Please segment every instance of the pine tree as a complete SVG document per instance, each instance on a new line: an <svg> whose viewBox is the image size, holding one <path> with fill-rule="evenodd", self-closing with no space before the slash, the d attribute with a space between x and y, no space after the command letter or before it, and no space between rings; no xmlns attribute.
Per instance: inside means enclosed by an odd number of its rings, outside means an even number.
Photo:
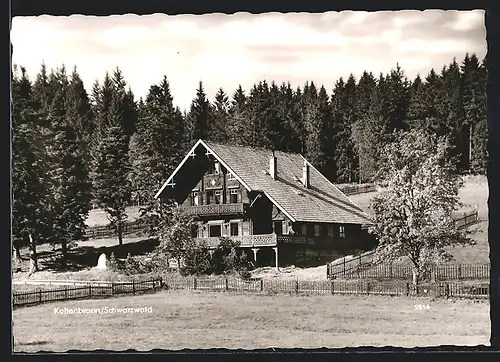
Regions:
<svg viewBox="0 0 500 362"><path fill-rule="evenodd" d="M488 133L486 112L487 110L487 95L486 91L488 74L487 73L486 62L484 59L479 69L479 82L480 86L478 88L478 109L479 107L477 123L473 126L472 145L472 151L471 168L473 172L480 174L486 174L488 159L488 151L487 149Z"/></svg>
<svg viewBox="0 0 500 362"><path fill-rule="evenodd" d="M283 83L280 88L280 94L281 101L278 110L278 117L283 123L283 130L285 137L284 137L282 146L284 151L288 152L299 153L302 151L302 138L304 134L303 125L300 121L301 121L300 115L299 102L301 95L297 95L291 87L290 83L285 84Z"/></svg>
<svg viewBox="0 0 500 362"><path fill-rule="evenodd" d="M332 97L332 106L334 129L332 136L335 144L334 151L332 155L336 169L336 181L340 183L357 181L359 172L358 157L352 135L352 128L356 121L357 114L356 109L356 81L352 73L345 84L342 78L337 82Z"/></svg>
<svg viewBox="0 0 500 362"><path fill-rule="evenodd" d="M137 127L137 132L134 137L137 145L132 155L132 162L133 170L131 178L134 192L134 199L147 207L151 206L154 201L154 196L163 183L173 171L184 155L184 121L179 109L174 107L168 80L165 76L158 85L151 86L143 106L141 108L140 117Z"/></svg>
<svg viewBox="0 0 500 362"><path fill-rule="evenodd" d="M479 124L479 131L478 135L482 133L484 138L484 132L486 128L484 124L486 101L485 82L486 78L480 64L479 60L475 54L470 55L466 54L462 64L463 103L464 109L464 120L461 129L461 135L465 135L465 139L462 144L466 144L461 149L462 170L472 170L474 162L473 148L474 131ZM478 149L478 162L475 163L479 165L484 157L484 145L481 146L480 136L477 140L479 148Z"/></svg>
<svg viewBox="0 0 500 362"><path fill-rule="evenodd" d="M187 122L189 134L189 144L193 144L195 142L199 139L206 139L209 133L210 105L205 93L202 82L200 80L197 90L195 99L192 101L189 112L187 118Z"/></svg>
<svg viewBox="0 0 500 362"><path fill-rule="evenodd" d="M332 150L329 146L332 140L329 128L332 118L328 95L325 88L321 87L319 93L317 93L313 82L308 88L308 93L304 94L306 108L304 118L305 127L307 134L305 143L308 161L328 178L331 180L335 178L336 169L329 162L329 158L331 154Z"/></svg>
<svg viewBox="0 0 500 362"><path fill-rule="evenodd" d="M241 145L245 145L245 139L243 135L243 131L246 127L247 121L247 98L245 93L240 84L232 96L232 98L229 110L228 135L228 142L234 144Z"/></svg>
<svg viewBox="0 0 500 362"><path fill-rule="evenodd" d="M51 231L51 215L48 211L49 202L48 193L48 186L46 152L40 130L39 121L40 114L33 96L31 83L28 78L25 69L21 67L21 76L15 75L12 84L12 110L13 122L12 155L13 159L12 182L13 201L12 206L12 224L13 244L17 258L21 259L19 251L21 246L29 245L30 251L30 274L38 270L37 245L47 241Z"/></svg>
<svg viewBox="0 0 500 362"><path fill-rule="evenodd" d="M210 139L216 142L226 143L229 138L227 126L228 126L229 114L229 106L230 106L228 97L222 88L219 88L218 92L216 93L215 100L213 107L213 120L212 125L210 129Z"/></svg>
<svg viewBox="0 0 500 362"><path fill-rule="evenodd" d="M55 242L61 245L62 251L62 262L66 262L68 249L73 241L83 238L86 227L85 223L90 207L91 195L86 150L84 143L83 135L79 134L77 127L79 119L78 108L81 99L75 98L76 94L72 92L65 94L63 89L55 93L49 114L52 130L54 137L50 148L52 188L54 216L54 232Z"/></svg>
<svg viewBox="0 0 500 362"><path fill-rule="evenodd" d="M123 106L126 95L122 87L114 91L112 95L110 105L106 112L108 116L107 126L104 130L101 125L101 131L93 162L93 184L94 198L98 206L105 211L112 226L117 230L119 245L122 245L122 234L123 222L127 219L126 206L129 204L131 196L131 188L129 176L130 166L128 157L129 145L129 137L125 132L123 128L123 119L124 111Z"/></svg>

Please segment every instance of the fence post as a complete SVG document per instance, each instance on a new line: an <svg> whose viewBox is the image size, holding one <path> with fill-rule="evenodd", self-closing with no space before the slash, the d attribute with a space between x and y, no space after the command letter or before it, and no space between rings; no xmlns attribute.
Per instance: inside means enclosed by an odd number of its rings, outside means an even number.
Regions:
<svg viewBox="0 0 500 362"><path fill-rule="evenodd" d="M115 293L114 291L114 287L115 283L113 281L111 284L111 293L113 297Z"/></svg>
<svg viewBox="0 0 500 362"><path fill-rule="evenodd" d="M89 298L93 297L92 296L92 286L93 285L89 284Z"/></svg>
<svg viewBox="0 0 500 362"><path fill-rule="evenodd" d="M133 290L133 294L135 294L136 290L135 292L135 280L133 280L132 283Z"/></svg>
<svg viewBox="0 0 500 362"><path fill-rule="evenodd" d="M326 269L327 279L329 279L329 264L327 261L326 265Z"/></svg>
<svg viewBox="0 0 500 362"><path fill-rule="evenodd" d="M195 278L193 278L193 289L196 289L197 287L197 279Z"/></svg>
<svg viewBox="0 0 500 362"><path fill-rule="evenodd" d="M370 283L371 282L367 281L367 285L366 290L367 295L369 295L370 291Z"/></svg>
<svg viewBox="0 0 500 362"><path fill-rule="evenodd" d="M68 299L67 293L68 291L68 287L69 286L65 285L65 290L64 288L65 294L65 300Z"/></svg>
<svg viewBox="0 0 500 362"><path fill-rule="evenodd" d="M343 259L343 275L345 278L346 265L345 256Z"/></svg>
<svg viewBox="0 0 500 362"><path fill-rule="evenodd" d="M260 290L262 293L263 289L263 279L260 279Z"/></svg>
<svg viewBox="0 0 500 362"><path fill-rule="evenodd" d="M462 279L462 273L461 264L458 264L458 279Z"/></svg>
<svg viewBox="0 0 500 362"><path fill-rule="evenodd" d="M408 281L406 284L406 296L409 296L410 292L410 284Z"/></svg>
<svg viewBox="0 0 500 362"><path fill-rule="evenodd" d="M159 278L160 284L160 289L164 288L163 287L163 281L162 277Z"/></svg>
<svg viewBox="0 0 500 362"><path fill-rule="evenodd" d="M334 279L332 279L331 282L331 293L333 296L334 292Z"/></svg>
<svg viewBox="0 0 500 362"><path fill-rule="evenodd" d="M449 283L446 283L445 288L445 294L447 299L449 298L450 294L450 288Z"/></svg>
<svg viewBox="0 0 500 362"><path fill-rule="evenodd" d="M295 292L298 293L299 289L299 281L297 280L295 280Z"/></svg>
<svg viewBox="0 0 500 362"><path fill-rule="evenodd" d="M389 266L389 276L391 280L393 278L392 267L392 263L390 263Z"/></svg>
<svg viewBox="0 0 500 362"><path fill-rule="evenodd" d="M153 291L156 291L155 283L155 279L153 277L152 282L152 287Z"/></svg>
<svg viewBox="0 0 500 362"><path fill-rule="evenodd" d="M40 288L39 293L39 303L42 303L42 291Z"/></svg>
<svg viewBox="0 0 500 362"><path fill-rule="evenodd" d="M225 289L227 292L228 288L228 279L226 276L225 281Z"/></svg>

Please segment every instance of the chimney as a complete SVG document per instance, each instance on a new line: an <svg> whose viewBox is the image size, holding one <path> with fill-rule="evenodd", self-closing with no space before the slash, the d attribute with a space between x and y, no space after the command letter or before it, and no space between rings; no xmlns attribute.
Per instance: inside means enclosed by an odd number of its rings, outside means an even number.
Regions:
<svg viewBox="0 0 500 362"><path fill-rule="evenodd" d="M309 188L310 180L310 167L306 160L304 160L303 170L302 181L304 187Z"/></svg>
<svg viewBox="0 0 500 362"><path fill-rule="evenodd" d="M276 179L277 171L277 158L275 155L274 150L271 159L270 157L269 168L269 173L273 179Z"/></svg>

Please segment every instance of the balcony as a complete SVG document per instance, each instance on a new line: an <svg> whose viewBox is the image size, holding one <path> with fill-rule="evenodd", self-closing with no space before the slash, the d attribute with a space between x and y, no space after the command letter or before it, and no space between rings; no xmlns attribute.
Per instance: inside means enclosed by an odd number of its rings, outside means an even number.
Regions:
<svg viewBox="0 0 500 362"><path fill-rule="evenodd" d="M275 246L284 244L329 245L337 245L339 240L332 237L310 237L299 235L287 235L265 234L259 235L231 236L226 236L233 241L239 241L241 247L256 247ZM206 237L202 238L194 238L198 242L205 242L209 248L216 248L220 242L220 237ZM334 244L334 240L338 241Z"/></svg>
<svg viewBox="0 0 500 362"><path fill-rule="evenodd" d="M241 247L252 247L277 246L277 234L264 234L260 235L233 236L227 237L234 241L239 241ZM207 237L203 238L195 238L195 241L200 242L205 242L209 248L215 248L219 245L220 241L220 237Z"/></svg>
<svg viewBox="0 0 500 362"><path fill-rule="evenodd" d="M180 209L188 215L193 216L213 216L232 215L236 215L243 214L245 210L245 203L236 203L232 204L212 204L208 205L188 206L182 206Z"/></svg>

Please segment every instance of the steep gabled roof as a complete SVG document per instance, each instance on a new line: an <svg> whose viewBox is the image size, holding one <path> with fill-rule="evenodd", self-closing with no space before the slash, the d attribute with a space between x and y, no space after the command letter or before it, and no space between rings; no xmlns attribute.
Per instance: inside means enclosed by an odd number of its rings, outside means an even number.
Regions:
<svg viewBox="0 0 500 362"><path fill-rule="evenodd" d="M267 172L269 168L269 161L272 156L272 151L263 149L232 145L226 145L199 140L190 152L192 152L200 143L237 178L248 191L261 191L286 215L293 221L305 222L353 224L369 224L368 216L313 166L309 162L310 168L310 188L305 188L300 180L305 159L302 155L278 151L274 152L277 159L277 176L275 180ZM189 156L189 153L159 191L155 197L158 197Z"/></svg>

